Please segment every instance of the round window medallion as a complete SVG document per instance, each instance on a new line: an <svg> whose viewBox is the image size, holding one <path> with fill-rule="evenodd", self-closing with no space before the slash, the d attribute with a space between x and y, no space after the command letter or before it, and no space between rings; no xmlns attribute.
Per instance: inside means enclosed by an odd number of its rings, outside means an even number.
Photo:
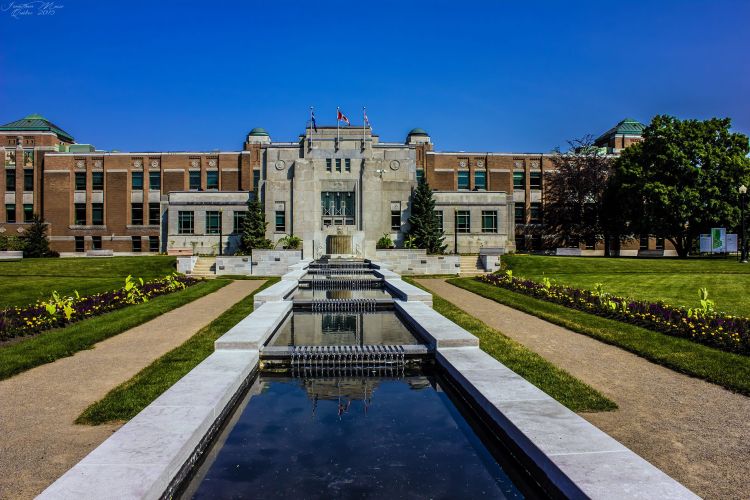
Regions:
<svg viewBox="0 0 750 500"><path fill-rule="evenodd" d="M194 166L194 168L199 166L199 161L195 159L192 159L190 163L193 168Z"/></svg>
<svg viewBox="0 0 750 500"><path fill-rule="evenodd" d="M392 160L390 163L390 168L395 171L399 169L400 167L400 162L397 160Z"/></svg>
<svg viewBox="0 0 750 500"><path fill-rule="evenodd" d="M465 168L467 166L467 162L465 160L461 160L459 163L459 165L461 168Z"/></svg>
<svg viewBox="0 0 750 500"><path fill-rule="evenodd" d="M85 167L85 163L84 160L77 160L76 163L76 167L79 168L83 168Z"/></svg>
<svg viewBox="0 0 750 500"><path fill-rule="evenodd" d="M151 167L154 168L158 168L159 164L160 163L156 160L152 160L150 164Z"/></svg>
<svg viewBox="0 0 750 500"><path fill-rule="evenodd" d="M95 160L94 162L94 166L98 168L101 168L102 166L102 160Z"/></svg>
<svg viewBox="0 0 750 500"><path fill-rule="evenodd" d="M215 159L211 159L210 161L209 159L208 166L211 167L215 167L216 165L217 164Z"/></svg>
<svg viewBox="0 0 750 500"><path fill-rule="evenodd" d="M140 160L135 160L133 164L134 166L134 167L138 168L142 167L142 161Z"/></svg>
<svg viewBox="0 0 750 500"><path fill-rule="evenodd" d="M479 167L483 167L484 165L484 161L482 160L477 160L477 166Z"/></svg>
<svg viewBox="0 0 750 500"><path fill-rule="evenodd" d="M277 160L275 163L275 168L278 170L282 170L284 169L286 165L284 160Z"/></svg>

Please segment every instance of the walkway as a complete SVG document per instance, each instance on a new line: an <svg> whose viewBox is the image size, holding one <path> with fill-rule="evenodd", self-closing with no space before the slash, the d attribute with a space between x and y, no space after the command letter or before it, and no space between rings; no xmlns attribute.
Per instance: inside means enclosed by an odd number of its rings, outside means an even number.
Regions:
<svg viewBox="0 0 750 500"><path fill-rule="evenodd" d="M237 280L210 294L164 314L148 322L99 343L93 348L30 370L0 382L0 494L0 498L33 498L121 426L116 424L93 426L74 425L74 421L86 407L99 400L113 388L132 377L159 357L178 346L229 308L264 283L260 280Z"/></svg>
<svg viewBox="0 0 750 500"><path fill-rule="evenodd" d="M645 360L618 348L552 324L436 279L419 281L424 285L457 306L538 353L554 364L601 391L619 405L619 411L581 414L589 421L621 442L704 498L747 498L750 467L750 398L729 392L716 385L683 375Z"/></svg>

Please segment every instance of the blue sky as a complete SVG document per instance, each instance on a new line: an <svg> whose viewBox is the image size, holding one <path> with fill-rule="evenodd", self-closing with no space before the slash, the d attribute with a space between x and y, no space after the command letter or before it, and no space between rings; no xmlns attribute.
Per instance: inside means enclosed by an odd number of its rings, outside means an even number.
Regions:
<svg viewBox="0 0 750 500"><path fill-rule="evenodd" d="M96 148L126 150L238 150L251 127L264 126L276 141L293 140L303 131L312 105L319 124L335 124L336 105L361 125L361 107L365 105L374 128L384 141L401 141L412 126L429 131L438 150L497 151L547 151L571 138L603 132L625 116L647 121L655 114L668 113L683 118L732 117L735 130L750 134L749 1L509 2L380 1L376 2L263 2L189 1L183 2L58 0L54 15L11 15L10 0L0 0L0 122L5 123L32 113L40 113L71 133L78 142L95 144Z"/></svg>

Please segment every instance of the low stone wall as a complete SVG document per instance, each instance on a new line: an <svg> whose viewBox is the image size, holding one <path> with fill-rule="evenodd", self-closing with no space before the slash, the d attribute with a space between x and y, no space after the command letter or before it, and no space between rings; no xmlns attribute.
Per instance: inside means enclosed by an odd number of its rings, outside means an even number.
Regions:
<svg viewBox="0 0 750 500"><path fill-rule="evenodd" d="M302 252L299 250L252 250L252 274L258 276L281 276L287 273L290 266L299 263L302 258Z"/></svg>
<svg viewBox="0 0 750 500"><path fill-rule="evenodd" d="M13 260L22 259L23 257L23 251L0 251L0 260Z"/></svg>
<svg viewBox="0 0 750 500"><path fill-rule="evenodd" d="M216 258L215 275L252 275L252 261L250 256L220 256Z"/></svg>
<svg viewBox="0 0 750 500"><path fill-rule="evenodd" d="M198 257L196 256L181 256L177 258L177 272L184 274L188 274L191 273L197 261Z"/></svg>
<svg viewBox="0 0 750 500"><path fill-rule="evenodd" d="M501 255L480 255L479 258L481 262L483 269L487 272L491 273L500 270L501 266Z"/></svg>
<svg viewBox="0 0 750 500"><path fill-rule="evenodd" d="M589 250L577 248L556 248L556 256L604 256L604 249L594 250Z"/></svg>
<svg viewBox="0 0 750 500"><path fill-rule="evenodd" d="M456 255L427 255L425 250L421 249L394 249L392 250L376 250L376 260L386 266L393 271L400 274L415 275L438 274L459 274L460 270L460 257Z"/></svg>

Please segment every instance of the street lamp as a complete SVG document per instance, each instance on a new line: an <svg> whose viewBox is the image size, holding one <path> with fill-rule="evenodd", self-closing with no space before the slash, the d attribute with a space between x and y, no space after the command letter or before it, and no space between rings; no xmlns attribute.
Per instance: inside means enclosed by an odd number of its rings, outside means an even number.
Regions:
<svg viewBox="0 0 750 500"><path fill-rule="evenodd" d="M740 261L742 263L748 263L748 253L746 233L745 211L747 188L744 184L739 187L741 216L741 238Z"/></svg>
<svg viewBox="0 0 750 500"><path fill-rule="evenodd" d="M219 231L219 256L223 256L223 246L222 242L223 238L223 209L220 209Z"/></svg>

